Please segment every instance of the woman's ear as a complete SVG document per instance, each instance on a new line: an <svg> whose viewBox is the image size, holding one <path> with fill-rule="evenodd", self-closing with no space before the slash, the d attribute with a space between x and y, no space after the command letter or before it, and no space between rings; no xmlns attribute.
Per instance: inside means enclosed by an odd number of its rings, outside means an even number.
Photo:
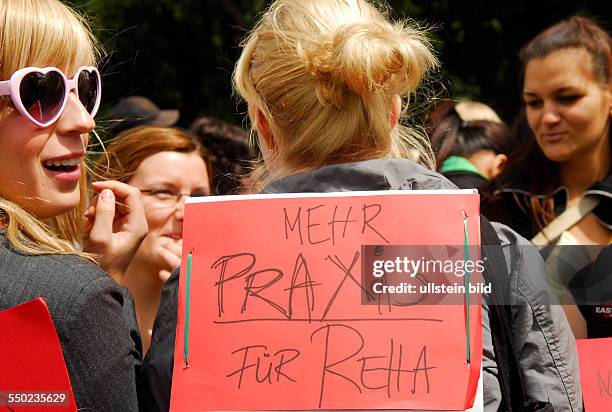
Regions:
<svg viewBox="0 0 612 412"><path fill-rule="evenodd" d="M270 167L275 154L278 151L276 142L267 119L263 113L255 106L249 104L249 115L253 124L254 124L257 131L259 146L264 162Z"/></svg>
<svg viewBox="0 0 612 412"><path fill-rule="evenodd" d="M276 147L276 143L273 135L268 121L264 114L258 108L253 105L249 105L249 114L251 121L255 126L258 133L260 148L262 151L269 152L274 151Z"/></svg>
<svg viewBox="0 0 612 412"><path fill-rule="evenodd" d="M276 143L270 127L269 123L267 119L262 112L258 108L257 113L257 129L259 133L265 142L268 150L273 151L276 147Z"/></svg>
<svg viewBox="0 0 612 412"><path fill-rule="evenodd" d="M502 172L506 165L508 160L508 157L504 154L497 154L494 159L493 163L490 170L489 176L491 179L494 178Z"/></svg>
<svg viewBox="0 0 612 412"><path fill-rule="evenodd" d="M396 127L399 121L399 120L401 113L401 109L402 103L401 99L399 95L395 95L392 100L389 117L389 122L392 129Z"/></svg>

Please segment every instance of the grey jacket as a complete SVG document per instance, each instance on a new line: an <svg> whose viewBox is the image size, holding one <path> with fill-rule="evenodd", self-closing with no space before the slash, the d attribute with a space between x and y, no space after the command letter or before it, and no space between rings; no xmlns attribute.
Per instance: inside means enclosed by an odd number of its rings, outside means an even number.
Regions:
<svg viewBox="0 0 612 412"><path fill-rule="evenodd" d="M561 306L554 304L554 297L546 293L546 270L543 262L535 248L529 247L530 243L508 227L500 224L493 224L501 242L510 276L512 312L513 348L521 370L527 396L536 400L549 400L557 412L582 411L582 397L579 377L578 360L574 338ZM267 193L329 192L365 190L426 190L457 189L454 185L441 175L406 159L387 159L327 166L313 172L287 177L274 182L263 190ZM484 398L486 411L497 411L501 400L501 396L489 324L488 307L485 301L483 305L483 344Z"/></svg>
<svg viewBox="0 0 612 412"><path fill-rule="evenodd" d="M137 405L133 355L134 345L129 335L128 328L122 315L122 293L119 286L102 270L78 257L62 255L30 255L22 253L12 248L0 229L0 311L42 296L46 301L60 341L76 402L79 411L137 411Z"/></svg>

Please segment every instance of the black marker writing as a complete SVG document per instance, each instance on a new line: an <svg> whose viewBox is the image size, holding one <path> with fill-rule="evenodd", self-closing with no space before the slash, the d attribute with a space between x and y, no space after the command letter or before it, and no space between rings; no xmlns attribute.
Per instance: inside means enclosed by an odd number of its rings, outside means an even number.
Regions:
<svg viewBox="0 0 612 412"><path fill-rule="evenodd" d="M254 381L259 384L264 383L272 384L280 382L282 377L287 380L293 382L297 381L290 376L284 367L292 362L301 355L298 349L289 348L278 350L271 356L266 345L250 345L235 350L230 354L234 355L243 352L241 367L225 376L229 378L238 374L238 381L237 388L240 389L247 370L254 368ZM254 352L253 356L249 356ZM274 368L274 373L271 372Z"/></svg>

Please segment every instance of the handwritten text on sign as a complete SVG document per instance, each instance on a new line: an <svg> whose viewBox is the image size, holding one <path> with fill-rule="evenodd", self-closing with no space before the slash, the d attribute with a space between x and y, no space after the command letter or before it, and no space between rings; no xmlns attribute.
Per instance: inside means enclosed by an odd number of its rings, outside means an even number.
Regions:
<svg viewBox="0 0 612 412"><path fill-rule="evenodd" d="M176 410L305 409L463 409L472 403L480 366L480 355L472 357L471 366L466 364L466 314L464 306L398 306L381 301L373 305L363 305L361 301L364 288L361 283L361 245L428 244L462 244L464 240L463 211L470 217L468 225L472 244L479 243L478 197L471 194L419 194L415 192L385 193L336 196L244 198L239 200L209 201L187 204L185 219L184 253L193 252L190 289L189 368L184 368L185 263L182 267L177 345L171 407ZM480 306L470 306L472 352L480 354Z"/></svg>

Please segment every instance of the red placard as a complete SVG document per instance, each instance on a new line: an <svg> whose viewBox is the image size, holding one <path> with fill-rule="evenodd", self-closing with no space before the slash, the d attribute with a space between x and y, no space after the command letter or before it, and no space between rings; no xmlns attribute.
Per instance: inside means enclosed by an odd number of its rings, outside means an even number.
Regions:
<svg viewBox="0 0 612 412"><path fill-rule="evenodd" d="M612 338L604 338L600 339L579 339L576 341L579 356L581 385L582 386L585 409L588 412L601 411L612 411L612 360L610 356L612 349Z"/></svg>
<svg viewBox="0 0 612 412"><path fill-rule="evenodd" d="M465 305L405 306L362 304L360 253L363 245L464 245L466 225L471 245L479 245L479 197L470 191L436 192L392 191L333 194L217 197L186 204L182 264L179 293L179 310L171 404L173 411L238 410L378 409L461 410L472 406L479 376L482 350L480 304ZM469 317L471 363L466 362L466 313Z"/></svg>
<svg viewBox="0 0 612 412"><path fill-rule="evenodd" d="M46 303L42 297L0 312L0 328L2 339L0 354L1 371L0 376L0 410L10 410L15 412L36 410L63 411L77 411L68 374L57 334Z"/></svg>

